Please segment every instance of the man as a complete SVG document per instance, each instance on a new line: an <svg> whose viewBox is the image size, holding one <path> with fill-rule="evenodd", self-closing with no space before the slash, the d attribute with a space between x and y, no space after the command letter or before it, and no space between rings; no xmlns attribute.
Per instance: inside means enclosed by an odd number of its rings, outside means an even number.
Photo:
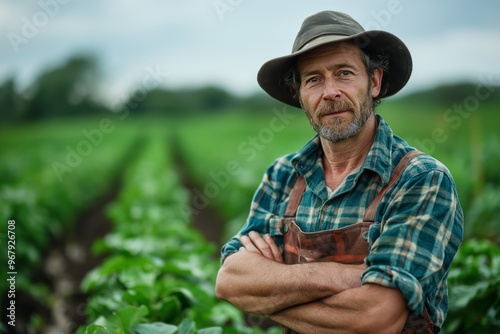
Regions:
<svg viewBox="0 0 500 334"><path fill-rule="evenodd" d="M409 51L398 37L383 31L366 31L348 15L330 10L307 17L296 38L291 54L265 63L259 71L258 80L262 88L272 96L285 103L303 108L312 126L318 134L297 153L277 159L268 169L254 197L247 223L222 249L222 266L217 277L216 292L219 298L227 300L244 311L266 315L283 326L286 333L438 333L447 313L447 275L452 260L462 240L463 230L463 216L452 177L446 167L433 158L417 151L391 132L389 125L373 111L381 98L395 94L405 85L411 75L412 63Z"/></svg>

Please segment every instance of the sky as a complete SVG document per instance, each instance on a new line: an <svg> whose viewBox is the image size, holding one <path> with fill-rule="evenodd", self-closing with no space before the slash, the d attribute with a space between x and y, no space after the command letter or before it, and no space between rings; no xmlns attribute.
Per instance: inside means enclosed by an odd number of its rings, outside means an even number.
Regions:
<svg viewBox="0 0 500 334"><path fill-rule="evenodd" d="M21 90L29 86L44 71L56 67L73 55L84 54L95 56L102 73L100 93L110 103L122 99L135 90L160 86L176 88L215 84L240 95L248 95L260 90L256 80L256 75L261 65L269 59L289 54L294 40L302 22L306 17L322 10L337 10L349 14L368 30L386 30L401 38L411 51L413 59L413 75L401 94L464 80L500 84L500 0L458 0L452 1L414 0L378 0L342 1L310 0L98 0L0 0L0 84L12 76Z"/></svg>

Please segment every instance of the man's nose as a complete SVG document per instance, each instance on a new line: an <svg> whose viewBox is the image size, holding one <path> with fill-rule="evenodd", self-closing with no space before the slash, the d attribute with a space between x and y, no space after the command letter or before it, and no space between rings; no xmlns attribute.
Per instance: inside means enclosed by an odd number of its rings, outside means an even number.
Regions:
<svg viewBox="0 0 500 334"><path fill-rule="evenodd" d="M337 84L333 78L330 78L325 80L323 96L324 101L325 100L334 100L340 97L341 96L341 92Z"/></svg>

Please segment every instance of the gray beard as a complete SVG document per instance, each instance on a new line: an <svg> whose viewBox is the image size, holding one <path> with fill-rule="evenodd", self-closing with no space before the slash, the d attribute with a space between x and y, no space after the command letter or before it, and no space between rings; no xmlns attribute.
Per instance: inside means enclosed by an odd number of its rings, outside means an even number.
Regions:
<svg viewBox="0 0 500 334"><path fill-rule="evenodd" d="M344 124L344 120L340 119L336 119L332 120L328 126L321 124L312 124L313 129L318 133L320 137L324 138L329 141L334 143L342 141L355 136L360 133L361 130L372 113L365 112L359 117L355 117L351 123L347 125L347 127L341 130L338 125Z"/></svg>
<svg viewBox="0 0 500 334"><path fill-rule="evenodd" d="M371 115L372 103L372 99L368 94L360 107L361 109L359 115L355 115L352 122L348 124L346 128L342 128L340 125L345 122L343 119L331 119L329 124L325 125L314 122L312 118L308 116L309 121L313 129L317 132L319 136L329 141L334 143L342 141L355 136L359 133ZM333 102L323 108L325 113L336 110L343 110L350 109L351 112L354 112L353 107L350 108L345 106L351 106L351 104L343 101Z"/></svg>

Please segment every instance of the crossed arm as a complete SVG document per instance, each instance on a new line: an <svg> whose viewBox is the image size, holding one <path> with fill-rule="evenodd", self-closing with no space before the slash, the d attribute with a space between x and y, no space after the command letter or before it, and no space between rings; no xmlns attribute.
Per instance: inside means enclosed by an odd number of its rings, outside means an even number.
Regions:
<svg viewBox="0 0 500 334"><path fill-rule="evenodd" d="M397 290L372 284L360 285L360 276L366 267L362 265L351 265L328 262L288 265L284 264L280 251L269 235L262 237L257 233L251 232L248 237L244 236L241 239L243 246L240 251L229 256L225 261L218 274L216 285L217 296L230 302L245 312L268 315L273 320L300 333L351 333L355 332L366 333L400 333L408 315L406 304L402 294Z"/></svg>

